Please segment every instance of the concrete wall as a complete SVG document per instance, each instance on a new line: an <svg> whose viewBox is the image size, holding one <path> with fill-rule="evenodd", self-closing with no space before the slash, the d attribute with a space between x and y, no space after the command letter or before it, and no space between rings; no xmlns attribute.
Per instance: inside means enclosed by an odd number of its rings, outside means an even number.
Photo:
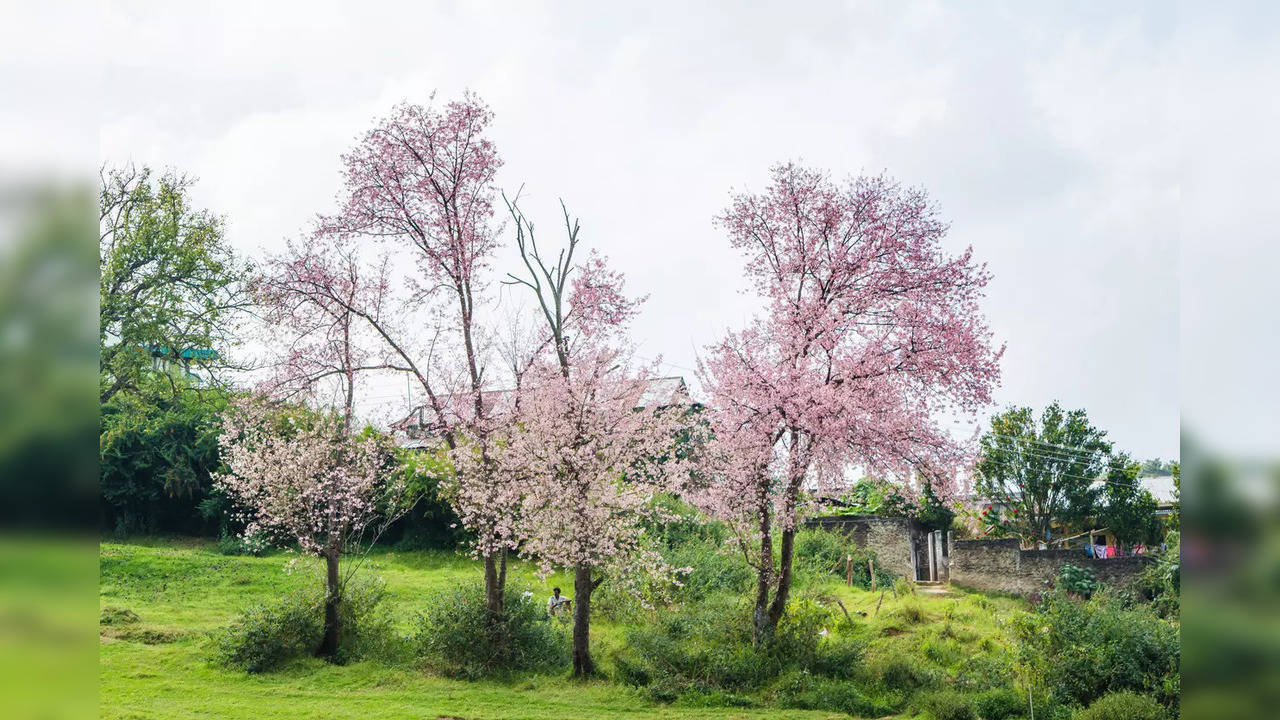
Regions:
<svg viewBox="0 0 1280 720"><path fill-rule="evenodd" d="M876 554L877 561L883 568L899 576L914 580L915 574L912 559L912 539L919 531L914 522L907 518L871 516L814 517L806 522L807 527L819 528L850 536L857 546L873 550Z"/></svg>
<svg viewBox="0 0 1280 720"><path fill-rule="evenodd" d="M1017 539L994 540L952 540L950 555L950 579L952 583L977 589L1023 594L1046 589L1048 581L1056 578L1063 564L1068 563L1087 569L1102 583L1123 588L1132 583L1151 559L1144 557L1132 557L1097 559L1086 556L1083 549L1021 550Z"/></svg>

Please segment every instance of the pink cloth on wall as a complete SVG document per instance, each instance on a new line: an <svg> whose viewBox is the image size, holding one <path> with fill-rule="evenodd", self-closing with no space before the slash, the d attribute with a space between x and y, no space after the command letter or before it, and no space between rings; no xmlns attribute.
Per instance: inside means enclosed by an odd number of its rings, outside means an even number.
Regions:
<svg viewBox="0 0 1280 720"><path fill-rule="evenodd" d="M1116 549L1114 545L1108 545L1106 551L1106 558L1114 558L1116 555Z"/></svg>

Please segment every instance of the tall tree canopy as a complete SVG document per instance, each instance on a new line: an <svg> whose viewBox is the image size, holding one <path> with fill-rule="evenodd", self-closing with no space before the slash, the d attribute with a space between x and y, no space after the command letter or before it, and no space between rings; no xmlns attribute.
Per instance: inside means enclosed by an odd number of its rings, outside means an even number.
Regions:
<svg viewBox="0 0 1280 720"><path fill-rule="evenodd" d="M232 316L249 302L240 285L247 269L225 241L221 219L207 210L193 208L188 194L194 180L172 172L155 177L148 167L103 168L99 201L100 221L99 263L100 275L100 401L105 403L119 392L139 389L157 357L175 368L200 367L210 374L229 365L225 353L237 342ZM169 391L176 393L187 387L184 374L161 373L156 376L171 380Z"/></svg>
<svg viewBox="0 0 1280 720"><path fill-rule="evenodd" d="M1139 479L1143 467L1125 454L1119 454L1109 459L1097 517L1098 523L1109 529L1120 543L1129 544L1158 542L1160 533L1160 523L1156 515L1158 504L1151 492L1141 486Z"/></svg>
<svg viewBox="0 0 1280 720"><path fill-rule="evenodd" d="M1081 529L1096 507L1102 490L1095 483L1107 469L1112 446L1105 432L1093 426L1083 409L1066 411L1056 401L1044 409L1038 419L1030 407L1013 407L992 418L990 428L980 439L980 455L975 467L975 491L996 503L996 509L988 513L986 519L988 526L1017 537L1027 546L1050 541L1057 535L1071 534Z"/></svg>
<svg viewBox="0 0 1280 720"><path fill-rule="evenodd" d="M766 303L766 313L708 350L703 378L716 410L714 459L721 477L704 499L710 510L758 539L755 620L757 641L771 635L783 613L790 593L794 541L804 489L839 490L854 467L904 478L920 472L944 498L967 453L933 418L940 412L972 412L988 403L998 377L999 350L995 349L977 303L990 276L967 252L951 256L941 248L946 226L923 191L905 189L885 177L863 177L838 184L822 171L787 163L773 168L771 185L762 194L737 194L719 220L734 247L746 255L746 271ZM782 536L776 564L772 536L776 526Z"/></svg>

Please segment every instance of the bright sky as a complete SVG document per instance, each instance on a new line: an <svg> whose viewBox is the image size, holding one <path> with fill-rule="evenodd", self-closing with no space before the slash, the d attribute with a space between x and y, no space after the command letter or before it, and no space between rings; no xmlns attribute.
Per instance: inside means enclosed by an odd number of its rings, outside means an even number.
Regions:
<svg viewBox="0 0 1280 720"><path fill-rule="evenodd" d="M1267 37L1238 38L1258 18L1229 26L1212 17L1192 18L1165 3L1065 3L1059 8L963 3L466 2L339 3L311 1L295 3L108 3L100 30L112 55L103 81L100 149L102 160L174 167L198 176L197 202L227 217L230 241L247 253L276 248L332 203L339 186L339 155L379 116L400 100L451 99L471 87L497 112L492 134L506 162L499 183L510 192L524 185L528 208L550 234L560 197L581 217L585 237L627 273L631 290L651 296L633 330L643 356L662 355L670 373L691 376L698 349L750 315L737 257L711 222L732 189L762 189L771 163L795 158L842 175L885 172L930 191L952 226L948 242L957 251L970 244L994 274L985 308L998 340L1008 344L998 404L1081 406L1122 448L1142 457L1179 455L1179 233L1210 219L1182 206L1185 126L1227 121L1187 116L1183 82L1196 77L1215 87L1259 80ZM1212 126L1221 143L1245 142ZM1264 116L1247 127L1268 129Z"/></svg>

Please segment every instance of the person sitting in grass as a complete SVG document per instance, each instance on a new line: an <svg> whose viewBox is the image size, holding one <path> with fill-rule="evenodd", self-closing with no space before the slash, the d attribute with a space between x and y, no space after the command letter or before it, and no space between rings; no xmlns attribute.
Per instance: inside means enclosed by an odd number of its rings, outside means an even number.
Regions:
<svg viewBox="0 0 1280 720"><path fill-rule="evenodd" d="M554 587L552 596L548 599L547 606L547 615L553 617L563 612L567 613L571 608L572 601L561 594L561 589L558 587Z"/></svg>

